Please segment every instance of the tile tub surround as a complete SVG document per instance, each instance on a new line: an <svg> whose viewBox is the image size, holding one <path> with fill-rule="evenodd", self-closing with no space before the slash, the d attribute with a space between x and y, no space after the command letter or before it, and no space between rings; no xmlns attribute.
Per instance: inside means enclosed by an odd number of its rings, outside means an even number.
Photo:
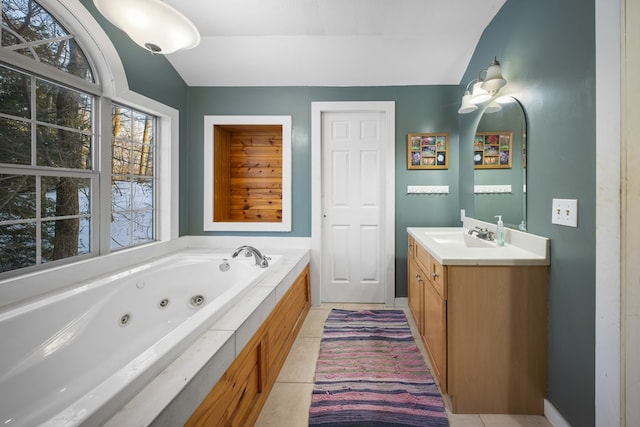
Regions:
<svg viewBox="0 0 640 427"><path fill-rule="evenodd" d="M110 427L130 425L182 425L187 421L198 405L224 373L271 312L310 260L309 250L303 249L279 249L271 251L267 247L262 253L276 253L284 255L276 269L252 289L220 319L216 322L191 346L144 388L128 403L117 412L105 425Z"/></svg>

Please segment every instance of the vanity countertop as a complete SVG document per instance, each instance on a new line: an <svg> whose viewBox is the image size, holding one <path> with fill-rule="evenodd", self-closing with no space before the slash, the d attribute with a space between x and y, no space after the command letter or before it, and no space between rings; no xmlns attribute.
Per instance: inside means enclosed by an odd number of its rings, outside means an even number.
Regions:
<svg viewBox="0 0 640 427"><path fill-rule="evenodd" d="M495 232L495 225L471 219L466 219L462 227L411 227L407 228L408 233L436 259L441 265L477 265L500 266L535 265L549 265L549 239L524 232L510 229L505 229L505 246L497 246L494 240L492 242L481 240L474 236L469 236L469 231L477 226L491 230Z"/></svg>

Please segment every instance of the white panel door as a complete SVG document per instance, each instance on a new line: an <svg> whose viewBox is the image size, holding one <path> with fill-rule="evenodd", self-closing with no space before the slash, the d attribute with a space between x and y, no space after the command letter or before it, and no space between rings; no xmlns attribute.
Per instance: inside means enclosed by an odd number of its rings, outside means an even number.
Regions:
<svg viewBox="0 0 640 427"><path fill-rule="evenodd" d="M383 241L384 164L382 156L385 120L383 112L327 112L322 115L322 160L323 214L322 235L323 267L322 300L328 302L385 303L385 274L382 266L384 253Z"/></svg>

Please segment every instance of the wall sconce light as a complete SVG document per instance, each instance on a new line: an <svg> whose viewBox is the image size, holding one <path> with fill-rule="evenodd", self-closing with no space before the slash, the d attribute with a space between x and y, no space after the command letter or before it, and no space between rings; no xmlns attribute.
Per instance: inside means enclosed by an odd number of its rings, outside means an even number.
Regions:
<svg viewBox="0 0 640 427"><path fill-rule="evenodd" d="M500 64L495 57L489 68L480 72L478 78L473 80L468 84L462 99L462 103L458 113L463 114L469 113L474 111L478 108L476 104L481 104L489 100L495 96L502 87L506 85L506 81L502 75ZM502 108L496 103L496 106L491 105L491 111L487 107L487 112L495 112ZM472 92L469 92L469 87L473 84ZM482 78L483 72L486 77Z"/></svg>
<svg viewBox="0 0 640 427"><path fill-rule="evenodd" d="M490 66L487 70L485 79L482 84L482 88L491 93L495 93L504 86L506 85L506 81L501 74L501 67L499 62L495 56L494 60Z"/></svg>
<svg viewBox="0 0 640 427"><path fill-rule="evenodd" d="M477 80L473 80L468 84L462 99L461 106L458 111L459 114L464 114L472 112L478 109L477 105L471 101L472 95L469 90L469 86Z"/></svg>
<svg viewBox="0 0 640 427"><path fill-rule="evenodd" d="M492 95L482 87L484 82L481 80L479 80L474 83L472 92L471 97L471 102L475 104L480 104L485 102L491 99Z"/></svg>
<svg viewBox="0 0 640 427"><path fill-rule="evenodd" d="M484 112L490 114L490 113L494 113L499 111L502 110L502 105L494 100L492 102L487 105Z"/></svg>
<svg viewBox="0 0 640 427"><path fill-rule="evenodd" d="M137 44L153 53L169 54L181 49L191 49L198 45L200 41L199 31L191 21L173 7L160 0L93 0L96 7L101 14L114 25L122 30Z"/></svg>

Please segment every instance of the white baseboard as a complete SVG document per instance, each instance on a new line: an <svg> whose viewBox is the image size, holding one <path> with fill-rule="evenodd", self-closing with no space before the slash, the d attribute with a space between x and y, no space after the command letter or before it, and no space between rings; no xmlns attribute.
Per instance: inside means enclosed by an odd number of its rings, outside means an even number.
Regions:
<svg viewBox="0 0 640 427"><path fill-rule="evenodd" d="M553 405L549 400L545 399L544 402L544 414L550 424L554 427L571 427L570 425L563 417L560 413Z"/></svg>

